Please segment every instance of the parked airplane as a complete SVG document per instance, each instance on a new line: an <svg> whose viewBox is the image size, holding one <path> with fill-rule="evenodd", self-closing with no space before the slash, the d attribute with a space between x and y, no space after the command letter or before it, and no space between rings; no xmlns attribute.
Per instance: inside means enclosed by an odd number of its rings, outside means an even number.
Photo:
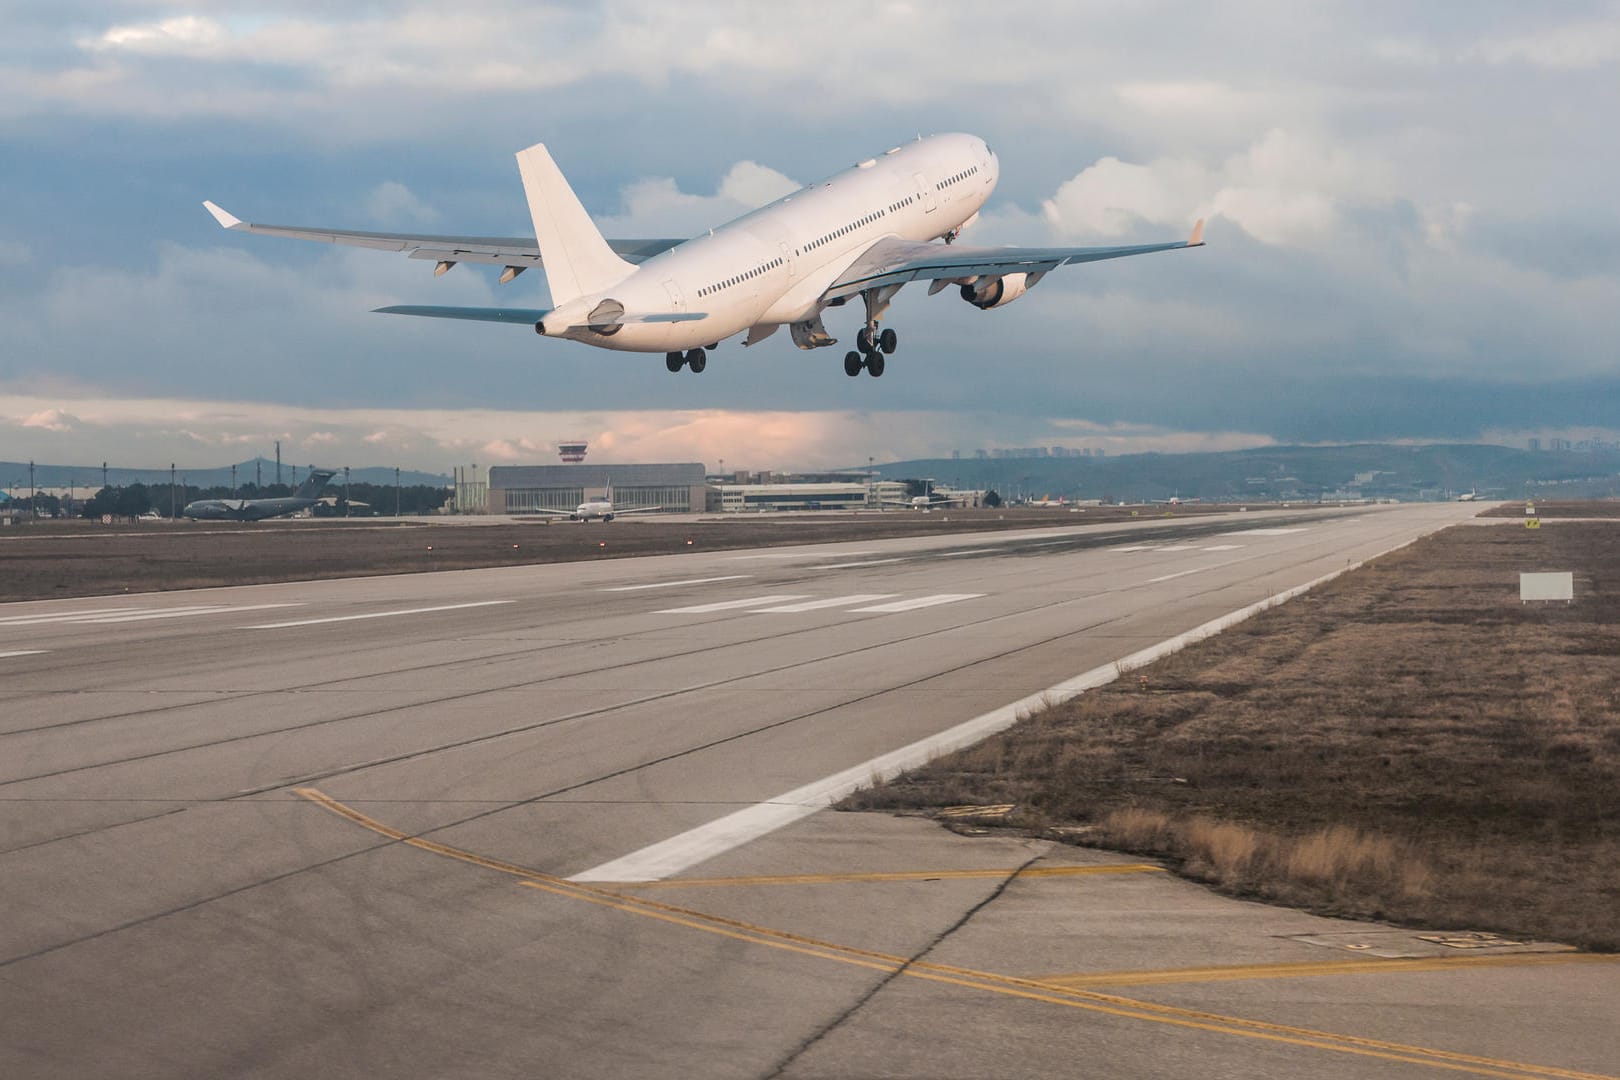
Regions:
<svg viewBox="0 0 1620 1080"><path fill-rule="evenodd" d="M378 233L245 223L209 201L203 204L225 229L402 252L434 263L438 275L463 262L503 266L499 282L508 283L530 267L543 266L554 308L488 308L406 305L378 308L382 313L531 325L538 334L620 351L664 352L668 371L704 371L708 352L722 340L745 333L744 345L758 344L786 325L800 350L833 346L821 314L858 297L864 305L864 323L844 361L845 374L881 376L899 341L896 332L879 324L895 295L909 281L928 281L931 295L955 284L962 299L984 311L1010 304L1059 266L1203 245L1201 218L1186 241L1112 247L984 248L949 246L977 217L999 178L998 158L982 138L945 133L891 149L692 239L604 239L542 143L516 154L536 239Z"/></svg>
<svg viewBox="0 0 1620 1080"><path fill-rule="evenodd" d="M579 504L574 511L540 509L527 512L550 516L565 517L585 523L596 517L608 523L618 516L662 510L661 506L615 509L611 483L606 486L604 495L599 498L588 498Z"/></svg>
<svg viewBox="0 0 1620 1080"><path fill-rule="evenodd" d="M950 495L932 493L925 495L918 495L905 500L885 500L884 505L905 506L914 510L930 510L937 507L946 507L958 505L971 501L973 496L967 493Z"/></svg>
<svg viewBox="0 0 1620 1080"><path fill-rule="evenodd" d="M335 473L329 470L311 470L303 484L298 487L292 496L246 500L236 499L211 499L194 501L186 505L182 512L185 517L200 520L223 520L254 521L285 515L313 506L319 499L320 492Z"/></svg>

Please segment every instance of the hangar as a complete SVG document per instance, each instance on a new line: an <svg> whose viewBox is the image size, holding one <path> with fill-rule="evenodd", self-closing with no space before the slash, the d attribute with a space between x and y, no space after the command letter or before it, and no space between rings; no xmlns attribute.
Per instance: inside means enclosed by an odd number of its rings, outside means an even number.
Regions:
<svg viewBox="0 0 1620 1080"><path fill-rule="evenodd" d="M658 507L672 513L701 512L707 509L706 469L701 463L671 464L575 464L489 467L487 512L494 514L522 514L542 509L572 511L588 497L602 496L610 484L616 508Z"/></svg>

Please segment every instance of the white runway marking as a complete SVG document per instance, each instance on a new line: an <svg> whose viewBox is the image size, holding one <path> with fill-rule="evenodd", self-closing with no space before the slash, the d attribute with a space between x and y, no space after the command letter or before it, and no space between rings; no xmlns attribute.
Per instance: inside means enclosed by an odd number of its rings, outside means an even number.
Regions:
<svg viewBox="0 0 1620 1080"><path fill-rule="evenodd" d="M0 620L0 628L54 624L110 624L239 612L300 605L293 603L275 603L254 605L195 605L160 608L118 608L80 609L63 613L8 617Z"/></svg>
<svg viewBox="0 0 1620 1080"><path fill-rule="evenodd" d="M883 565L901 562L904 558L892 558L815 566L806 568L812 570L828 570Z"/></svg>
<svg viewBox="0 0 1620 1080"><path fill-rule="evenodd" d="M693 829L570 877L575 881L632 882L662 880L812 815L856 790L972 744L1009 727L1031 711L1072 699L1085 691L1108 684L1124 672L1146 665L1363 565L1365 559L1205 623L1189 631L916 742ZM1404 542L1368 558L1374 558L1406 546Z"/></svg>
<svg viewBox="0 0 1620 1080"><path fill-rule="evenodd" d="M756 607L771 604L808 599L804 594L781 594L755 597L745 599L659 610L654 614L699 614Z"/></svg>
<svg viewBox="0 0 1620 1080"><path fill-rule="evenodd" d="M757 613L797 613L886 599L898 594L856 594L827 599L753 609Z"/></svg>
<svg viewBox="0 0 1620 1080"><path fill-rule="evenodd" d="M1175 544L1156 547L1151 549L1160 552L1178 552L1199 550L1199 546L1191 544Z"/></svg>
<svg viewBox="0 0 1620 1080"><path fill-rule="evenodd" d="M1291 534L1306 531L1304 527L1285 528L1280 526L1272 528L1260 528L1244 530L1236 535L1243 536L1274 536Z"/></svg>
<svg viewBox="0 0 1620 1080"><path fill-rule="evenodd" d="M600 590L606 592L625 592L667 588L689 585L702 584L744 579L752 576L745 574L732 575L637 585L611 587Z"/></svg>
<svg viewBox="0 0 1620 1080"><path fill-rule="evenodd" d="M88 624L114 624L202 615L245 612L249 611L281 608L301 605L293 603L268 603L266 604L234 606L230 605L223 605L170 609L135 614L102 616L81 619L76 621Z"/></svg>
<svg viewBox="0 0 1620 1080"><path fill-rule="evenodd" d="M1200 567L1149 579L1145 584L1157 583L1172 580L1214 568L1212 567Z"/></svg>
<svg viewBox="0 0 1620 1080"><path fill-rule="evenodd" d="M887 613L902 612L981 597L986 594L937 594L934 595L886 604L873 606L854 608L854 612Z"/></svg>
<svg viewBox="0 0 1620 1080"><path fill-rule="evenodd" d="M16 650L10 651L0 652L0 658L21 657L21 656L38 655L48 652L48 650Z"/></svg>
<svg viewBox="0 0 1620 1080"><path fill-rule="evenodd" d="M1245 545L1237 544L1223 544L1205 547L1204 550L1215 552L1241 549Z"/></svg>
<svg viewBox="0 0 1620 1080"><path fill-rule="evenodd" d="M835 553L815 552L789 553L770 553L727 557L733 561L742 561L766 559L803 559L833 557L844 558L871 554L875 554L874 550L859 550Z"/></svg>
<svg viewBox="0 0 1620 1080"><path fill-rule="evenodd" d="M1155 550L1154 545L1130 545L1132 546L1117 547L1109 550L1119 552L1134 552Z"/></svg>
<svg viewBox="0 0 1620 1080"><path fill-rule="evenodd" d="M320 624L381 618L507 604L514 602L510 600L493 600L388 611L353 615L317 618L241 627L243 629L276 629Z"/></svg>

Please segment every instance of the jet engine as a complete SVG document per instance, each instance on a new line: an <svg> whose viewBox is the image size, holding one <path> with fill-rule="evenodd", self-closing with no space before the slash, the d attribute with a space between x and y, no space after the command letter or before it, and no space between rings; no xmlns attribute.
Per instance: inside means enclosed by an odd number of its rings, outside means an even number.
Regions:
<svg viewBox="0 0 1620 1080"><path fill-rule="evenodd" d="M1004 306L1023 295L1032 284L1027 273L1012 273L996 277L982 277L970 284L962 284L960 291L962 299L983 310Z"/></svg>

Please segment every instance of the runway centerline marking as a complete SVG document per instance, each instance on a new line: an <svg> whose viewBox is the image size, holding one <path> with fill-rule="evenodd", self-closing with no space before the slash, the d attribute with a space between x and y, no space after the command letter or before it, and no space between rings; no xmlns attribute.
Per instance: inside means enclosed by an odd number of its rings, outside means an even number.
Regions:
<svg viewBox="0 0 1620 1080"><path fill-rule="evenodd" d="M780 594L754 597L740 600L724 601L655 611L654 614L700 614L749 608L773 604L807 599L806 594Z"/></svg>
<svg viewBox="0 0 1620 1080"><path fill-rule="evenodd" d="M1239 536L1276 536L1292 534L1306 531L1305 527L1270 527L1266 528L1245 529L1230 535Z"/></svg>
<svg viewBox="0 0 1620 1080"><path fill-rule="evenodd" d="M885 599L899 594L854 594L838 597L752 609L754 613L800 613Z"/></svg>
<svg viewBox="0 0 1620 1080"><path fill-rule="evenodd" d="M295 788L295 794L370 831L420 850L520 878L520 886L671 924L820 959L1021 999L1171 1026L1333 1052L1516 1080L1617 1080L1611 1076L1531 1064L1248 1019L921 960L844 945L559 878L403 832L367 816L311 788Z"/></svg>
<svg viewBox="0 0 1620 1080"><path fill-rule="evenodd" d="M676 587L680 586L712 583L745 579L753 576L746 574L731 575L645 584L604 588L602 592L628 592Z"/></svg>
<svg viewBox="0 0 1620 1080"><path fill-rule="evenodd" d="M877 553L873 550L861 550L832 553L825 552L769 553L726 557L730 561L770 560L829 558L846 558Z"/></svg>
<svg viewBox="0 0 1620 1080"><path fill-rule="evenodd" d="M194 608L168 609L135 614L98 616L74 620L79 623L103 625L216 614L233 614L250 611L282 608L303 605L296 603L287 602L250 605L220 605Z"/></svg>
<svg viewBox="0 0 1620 1080"><path fill-rule="evenodd" d="M35 655L41 655L50 651L48 650L14 650L8 651L0 652L0 659L7 658Z"/></svg>
<svg viewBox="0 0 1620 1080"><path fill-rule="evenodd" d="M1223 544L1219 545L1206 546L1203 550L1214 552L1219 551L1224 551L1241 549L1245 545L1237 544Z"/></svg>
<svg viewBox="0 0 1620 1080"><path fill-rule="evenodd" d="M884 565L905 561L905 557L890 558L841 563L814 566L805 568L811 570L829 570Z"/></svg>
<svg viewBox="0 0 1620 1080"><path fill-rule="evenodd" d="M335 616L248 626L240 629L277 629L331 623L384 618L416 614L510 604L513 600L493 600L485 601L433 606L342 616Z"/></svg>
<svg viewBox="0 0 1620 1080"><path fill-rule="evenodd" d="M1145 584L1159 583L1187 576L1215 568L1213 567L1201 567L1160 576L1148 580Z"/></svg>
<svg viewBox="0 0 1620 1080"><path fill-rule="evenodd" d="M986 594L936 594L928 596L878 605L854 608L853 611L864 613L895 613L908 611L982 597Z"/></svg>

